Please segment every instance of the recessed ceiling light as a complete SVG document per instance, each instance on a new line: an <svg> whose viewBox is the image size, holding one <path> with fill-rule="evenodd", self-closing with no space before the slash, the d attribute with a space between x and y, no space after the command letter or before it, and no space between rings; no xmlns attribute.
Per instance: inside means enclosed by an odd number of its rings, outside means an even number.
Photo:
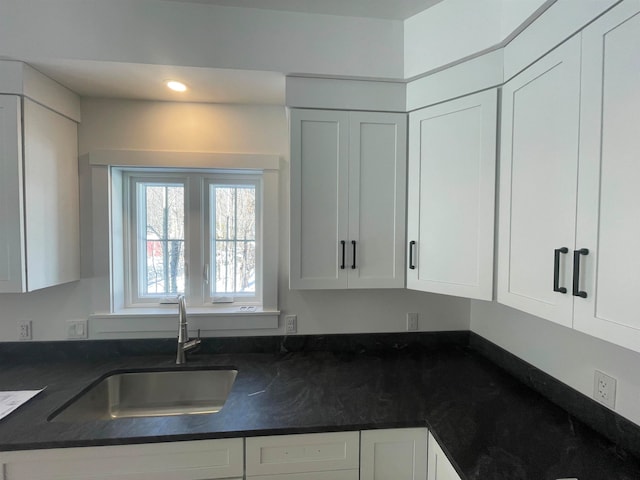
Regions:
<svg viewBox="0 0 640 480"><path fill-rule="evenodd" d="M187 89L186 85L180 82L171 80L166 82L167 87L174 91L179 92L183 92L187 90Z"/></svg>

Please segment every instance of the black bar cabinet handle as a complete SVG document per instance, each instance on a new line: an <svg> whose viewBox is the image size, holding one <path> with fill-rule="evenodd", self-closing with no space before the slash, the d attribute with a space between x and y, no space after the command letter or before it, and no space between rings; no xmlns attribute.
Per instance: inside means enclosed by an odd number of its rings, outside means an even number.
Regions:
<svg viewBox="0 0 640 480"><path fill-rule="evenodd" d="M415 241L410 241L409 246L409 267L410 269L414 269L416 268L413 262L413 253L414 247L416 243Z"/></svg>
<svg viewBox="0 0 640 480"><path fill-rule="evenodd" d="M566 246L555 250L554 251L554 272L553 287L553 291L565 294L567 293L567 289L564 287L559 287L560 263L560 254L567 254L569 250Z"/></svg>
<svg viewBox="0 0 640 480"><path fill-rule="evenodd" d="M585 248L577 250L574 250L573 265L573 296L577 296L583 298L587 298L587 291L579 291L580 275L580 255L589 255L589 250Z"/></svg>
<svg viewBox="0 0 640 480"><path fill-rule="evenodd" d="M356 269L356 242L357 241L353 240L350 242L352 243L353 251L353 262L351 267L352 269Z"/></svg>
<svg viewBox="0 0 640 480"><path fill-rule="evenodd" d="M342 253L342 259L340 267L340 269L345 269L345 257L346 241L343 240L339 243L341 243Z"/></svg>

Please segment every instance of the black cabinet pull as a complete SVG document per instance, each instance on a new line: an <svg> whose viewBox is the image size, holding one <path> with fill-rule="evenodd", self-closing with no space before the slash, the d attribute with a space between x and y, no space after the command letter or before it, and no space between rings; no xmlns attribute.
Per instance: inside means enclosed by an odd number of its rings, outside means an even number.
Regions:
<svg viewBox="0 0 640 480"><path fill-rule="evenodd" d="M410 269L414 269L416 268L414 264L413 263L413 253L414 247L416 243L415 241L410 241L409 246L409 267Z"/></svg>
<svg viewBox="0 0 640 480"><path fill-rule="evenodd" d="M352 269L356 269L356 242L357 241L353 240L350 242L352 243L353 251L353 262L351 267Z"/></svg>
<svg viewBox="0 0 640 480"><path fill-rule="evenodd" d="M589 250L585 248L578 250L574 250L573 265L573 296L577 296L583 298L587 298L587 291L579 291L580 275L580 255L589 255Z"/></svg>
<svg viewBox="0 0 640 480"><path fill-rule="evenodd" d="M345 269L345 257L346 241L343 240L339 243L341 243L342 253L342 260L340 265L340 269Z"/></svg>
<svg viewBox="0 0 640 480"><path fill-rule="evenodd" d="M554 272L553 287L553 291L565 294L567 293L567 289L564 287L559 287L560 263L560 254L567 254L569 250L566 246L555 250L554 251Z"/></svg>

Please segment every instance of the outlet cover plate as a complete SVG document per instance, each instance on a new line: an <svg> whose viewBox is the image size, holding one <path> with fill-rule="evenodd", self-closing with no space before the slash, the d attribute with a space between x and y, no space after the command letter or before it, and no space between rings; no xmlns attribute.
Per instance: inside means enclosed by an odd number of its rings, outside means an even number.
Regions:
<svg viewBox="0 0 640 480"><path fill-rule="evenodd" d="M32 340L32 320L20 320L18 323L18 341L28 341Z"/></svg>
<svg viewBox="0 0 640 480"><path fill-rule="evenodd" d="M285 318L285 333L288 334L293 334L297 332L297 316L295 315L286 315Z"/></svg>
<svg viewBox="0 0 640 480"><path fill-rule="evenodd" d="M616 379L600 371L595 370L594 379L594 399L612 409L616 408L615 407L616 391L617 381Z"/></svg>
<svg viewBox="0 0 640 480"><path fill-rule="evenodd" d="M418 313L414 312L410 312L412 313L407 313L407 331L417 331L418 329Z"/></svg>
<svg viewBox="0 0 640 480"><path fill-rule="evenodd" d="M67 320L66 324L67 330L67 339L88 339L87 320Z"/></svg>

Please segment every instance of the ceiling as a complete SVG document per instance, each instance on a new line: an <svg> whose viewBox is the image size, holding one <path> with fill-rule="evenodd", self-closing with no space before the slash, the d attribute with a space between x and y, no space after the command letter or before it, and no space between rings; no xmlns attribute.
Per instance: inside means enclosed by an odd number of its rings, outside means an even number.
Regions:
<svg viewBox="0 0 640 480"><path fill-rule="evenodd" d="M40 71L82 96L92 97L212 103L285 105L285 75L277 72L188 67L162 65L76 60L43 60L29 59L28 63ZM310 13L402 20L433 6L443 0L168 0L175 2ZM171 92L162 82L168 79L182 81L189 89L183 93Z"/></svg>
<svg viewBox="0 0 640 480"><path fill-rule="evenodd" d="M170 0L177 2L195 3L213 5L262 9L309 13L316 14L328 14L333 15L377 18L399 20L404 20L438 3L443 0Z"/></svg>
<svg viewBox="0 0 640 480"><path fill-rule="evenodd" d="M285 74L275 72L174 66L109 62L62 60L56 60L51 62L43 61L29 62L33 67L82 96L112 98L213 103L250 104L283 105L285 93ZM165 80L177 80L187 84L188 90L182 93L173 92L164 85Z"/></svg>

